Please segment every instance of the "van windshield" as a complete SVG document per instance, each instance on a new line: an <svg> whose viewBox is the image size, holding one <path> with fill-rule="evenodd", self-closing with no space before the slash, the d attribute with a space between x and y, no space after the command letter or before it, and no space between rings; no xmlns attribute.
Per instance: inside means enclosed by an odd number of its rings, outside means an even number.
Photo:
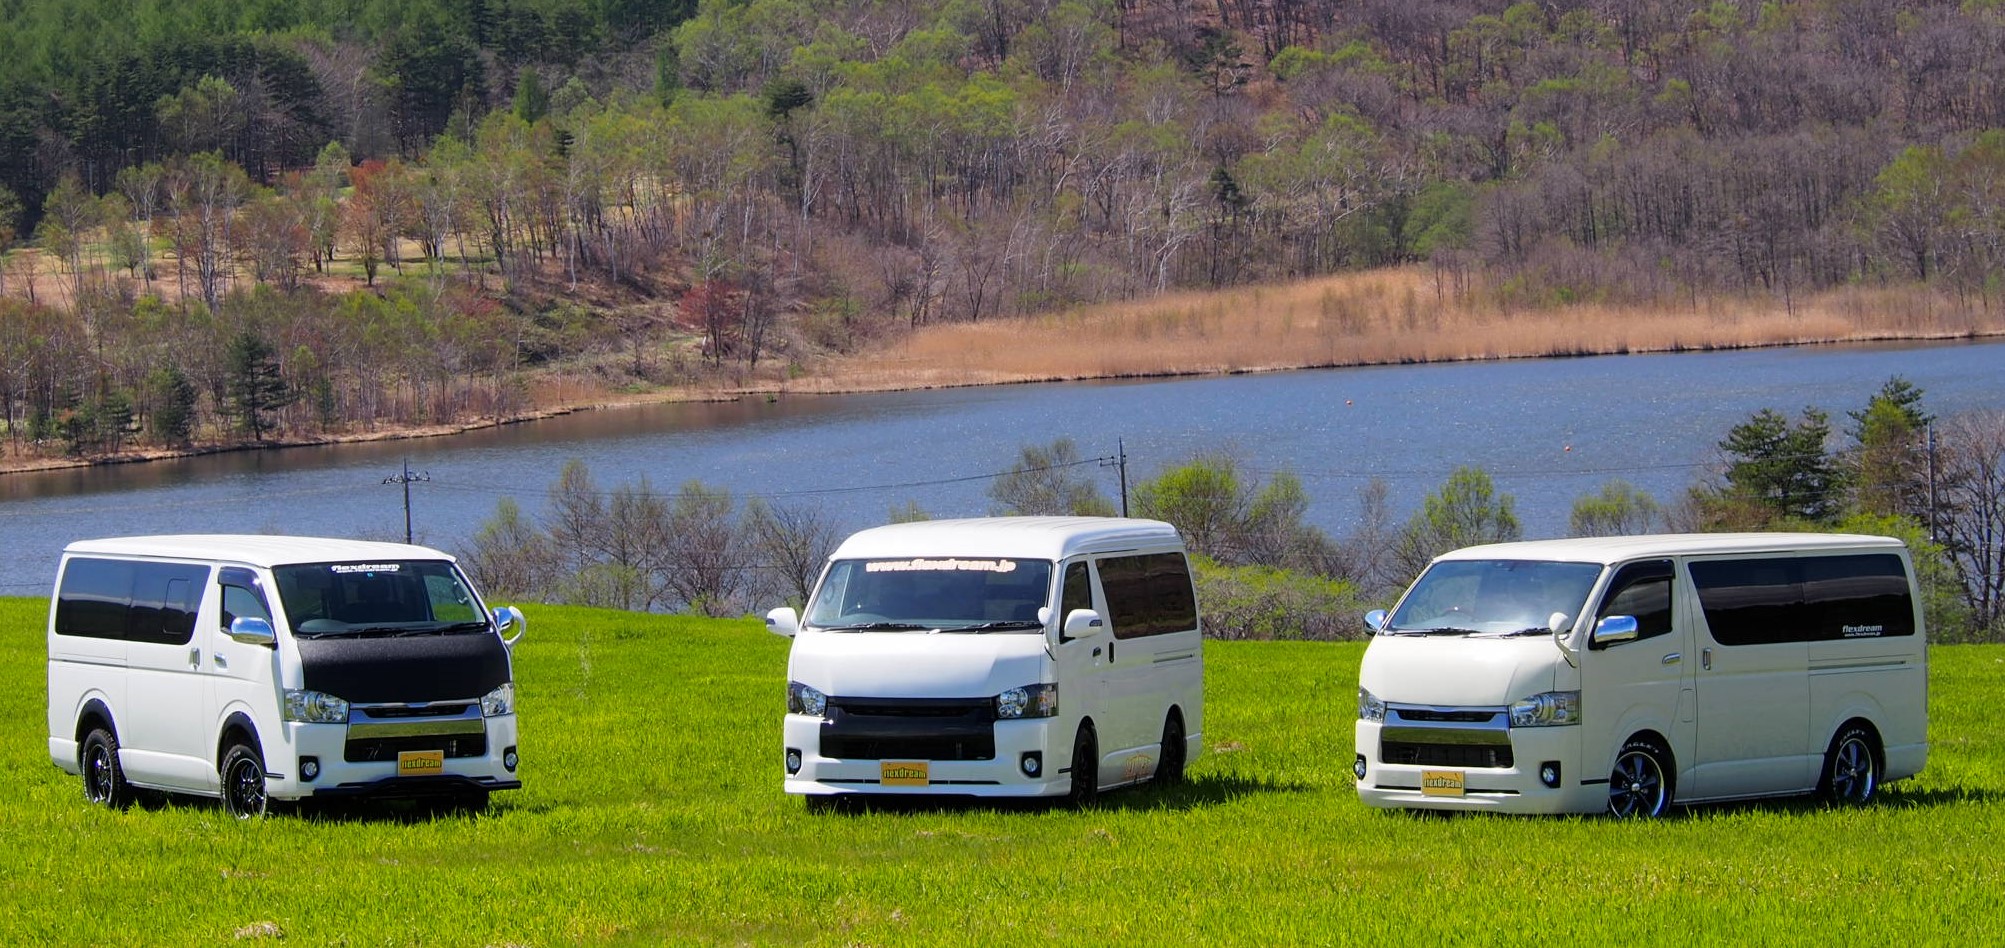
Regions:
<svg viewBox="0 0 2005 948"><path fill-rule="evenodd" d="M400 561L361 563L324 563L273 567L279 596L294 633L302 637L451 634L486 631L488 624L473 593L453 565L444 561Z"/></svg>
<svg viewBox="0 0 2005 948"><path fill-rule="evenodd" d="M1562 612L1570 619L1580 615L1589 593L1603 568L1598 564L1508 560L1458 560L1434 562L1417 580L1391 617L1383 633L1493 636L1548 633L1551 615Z"/></svg>
<svg viewBox="0 0 2005 948"><path fill-rule="evenodd" d="M907 558L903 559L838 560L830 566L810 605L804 625L829 631L1032 632L1044 629L1038 610L1049 603L1052 562L1004 558Z"/></svg>

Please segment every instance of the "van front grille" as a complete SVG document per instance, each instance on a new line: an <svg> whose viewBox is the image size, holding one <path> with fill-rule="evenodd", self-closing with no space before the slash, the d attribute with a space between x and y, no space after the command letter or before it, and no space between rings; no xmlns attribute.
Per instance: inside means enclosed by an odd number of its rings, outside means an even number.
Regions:
<svg viewBox="0 0 2005 948"><path fill-rule="evenodd" d="M1383 741L1381 745L1380 758L1383 763L1401 765L1504 769L1514 765L1512 749L1508 744L1456 744Z"/></svg>
<svg viewBox="0 0 2005 948"><path fill-rule="evenodd" d="M487 752L486 735L482 734L418 735L347 740L344 749L344 760L351 762L366 762L395 761L400 751L416 751L443 750L446 758L483 757Z"/></svg>
<svg viewBox="0 0 2005 948"><path fill-rule="evenodd" d="M853 760L918 760L963 761L994 760L994 699L982 698L925 699L830 696L827 715L820 729L820 753L825 757Z"/></svg>

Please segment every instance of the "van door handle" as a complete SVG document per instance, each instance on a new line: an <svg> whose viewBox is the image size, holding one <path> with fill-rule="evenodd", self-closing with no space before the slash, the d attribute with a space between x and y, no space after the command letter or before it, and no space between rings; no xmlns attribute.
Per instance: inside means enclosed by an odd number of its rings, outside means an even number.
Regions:
<svg viewBox="0 0 2005 948"><path fill-rule="evenodd" d="M201 654L199 647L191 648L189 655L189 666L193 669L199 670Z"/></svg>
<svg viewBox="0 0 2005 948"><path fill-rule="evenodd" d="M1661 664L1666 665L1678 664L1682 658L1681 652L1674 652L1664 655L1661 660Z"/></svg>
<svg viewBox="0 0 2005 948"><path fill-rule="evenodd" d="M1712 650L1709 648L1702 648L1702 668L1709 671L1711 667Z"/></svg>
<svg viewBox="0 0 2005 948"><path fill-rule="evenodd" d="M220 653L212 653L212 661L217 668L224 669L228 669L228 663L226 657Z"/></svg>
<svg viewBox="0 0 2005 948"><path fill-rule="evenodd" d="M1102 654L1102 649L1099 647L1095 647L1092 651L1092 656L1096 658L1100 657Z"/></svg>

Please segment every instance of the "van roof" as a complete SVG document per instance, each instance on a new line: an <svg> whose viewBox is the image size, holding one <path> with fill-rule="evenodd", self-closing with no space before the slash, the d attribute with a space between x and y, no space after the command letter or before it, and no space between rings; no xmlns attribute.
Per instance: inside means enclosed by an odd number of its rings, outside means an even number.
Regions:
<svg viewBox="0 0 2005 948"><path fill-rule="evenodd" d="M215 535L171 535L120 537L76 541L67 546L65 552L73 554L136 556L230 562L263 567L298 563L402 559L455 559L449 555L431 548L395 543L332 538L275 535Z"/></svg>
<svg viewBox="0 0 2005 948"><path fill-rule="evenodd" d="M834 558L868 558L934 556L998 556L1055 560L1082 553L1119 551L1147 546L1183 545L1173 526L1157 520L1098 517L996 517L908 522L863 530L849 537L836 550Z"/></svg>
<svg viewBox="0 0 2005 948"><path fill-rule="evenodd" d="M1444 560L1497 559L1520 559L1609 564L1641 558L1698 555L1807 551L1843 549L1901 549L1902 541L1890 537L1866 535L1773 532L1761 533L1673 534L1539 540L1483 545L1456 550L1438 557Z"/></svg>

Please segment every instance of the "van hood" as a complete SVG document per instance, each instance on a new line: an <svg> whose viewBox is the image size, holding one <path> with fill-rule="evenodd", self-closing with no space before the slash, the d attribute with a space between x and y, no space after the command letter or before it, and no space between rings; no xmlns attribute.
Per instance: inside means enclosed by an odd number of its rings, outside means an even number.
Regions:
<svg viewBox="0 0 2005 948"><path fill-rule="evenodd" d="M1404 704L1477 707L1506 706L1519 699L1555 689L1559 667L1565 663L1563 655L1548 635L1506 639L1438 636L1384 635L1373 638L1360 665L1360 686L1383 701Z"/></svg>
<svg viewBox="0 0 2005 948"><path fill-rule="evenodd" d="M919 698L986 697L1008 689L1040 682L1045 658L1045 640L1042 635L1017 633L835 632L802 631L794 638L789 665L789 677L833 697Z"/></svg>

